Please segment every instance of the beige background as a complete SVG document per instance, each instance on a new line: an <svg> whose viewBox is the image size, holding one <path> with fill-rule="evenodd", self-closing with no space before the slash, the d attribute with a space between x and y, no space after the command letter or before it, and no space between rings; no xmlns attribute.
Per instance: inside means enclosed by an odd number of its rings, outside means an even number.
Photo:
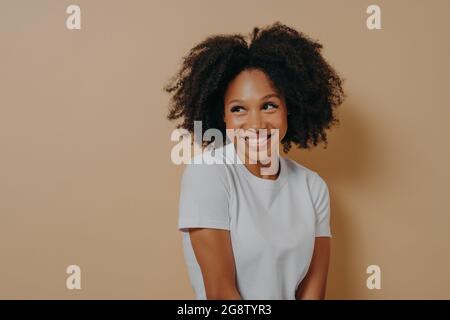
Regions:
<svg viewBox="0 0 450 320"><path fill-rule="evenodd" d="M344 78L348 98L339 109L341 125L330 132L328 149L296 150L289 153L290 157L321 174L329 185L331 196L333 244L327 299L450 299L449 182L449 63L450 44L448 40L450 1L376 1L382 9L382 30L371 31L366 28L366 8L374 1L166 1L1 1L0 6L0 298L64 298L178 299L194 298L183 259L180 234L176 228L180 173L183 168L172 164L170 158L172 124L165 120L168 98L161 88L177 69L182 57L194 44L215 33L249 33L254 26L263 26L278 20L306 33L324 44L324 55ZM65 28L66 7L73 3L81 5L83 29L73 32ZM66 267L71 264L81 265L82 290L66 290ZM372 264L380 265L382 271L381 290L369 290L366 286L366 267Z"/></svg>

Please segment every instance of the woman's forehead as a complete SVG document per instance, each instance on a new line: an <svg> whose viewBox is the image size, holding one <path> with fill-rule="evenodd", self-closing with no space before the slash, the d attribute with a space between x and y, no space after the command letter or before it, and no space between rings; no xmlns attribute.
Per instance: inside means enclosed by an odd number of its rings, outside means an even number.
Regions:
<svg viewBox="0 0 450 320"><path fill-rule="evenodd" d="M226 91L225 97L225 101L230 102L233 100L239 101L252 100L258 100L266 98L272 96L277 95L276 91L271 82L269 77L263 71L256 69L249 70L244 70L237 75L229 84Z"/></svg>

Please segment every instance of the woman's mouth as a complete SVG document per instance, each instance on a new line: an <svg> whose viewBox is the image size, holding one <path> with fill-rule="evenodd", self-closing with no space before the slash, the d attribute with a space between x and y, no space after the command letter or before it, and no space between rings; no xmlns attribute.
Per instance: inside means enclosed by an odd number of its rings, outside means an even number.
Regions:
<svg viewBox="0 0 450 320"><path fill-rule="evenodd" d="M261 135L258 137L253 137L246 136L244 139L249 145L253 147L260 146L266 146L271 137L271 134L267 135Z"/></svg>

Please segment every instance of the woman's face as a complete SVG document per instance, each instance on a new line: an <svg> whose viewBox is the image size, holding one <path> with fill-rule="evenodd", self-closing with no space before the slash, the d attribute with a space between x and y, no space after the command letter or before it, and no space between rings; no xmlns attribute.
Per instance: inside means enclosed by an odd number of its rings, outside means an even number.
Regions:
<svg viewBox="0 0 450 320"><path fill-rule="evenodd" d="M224 121L227 129L233 129L238 131L235 134L240 142L237 146L238 151L245 155L245 160L247 164L250 159L266 164L267 160L275 150L278 153L279 144L285 135L287 130L287 110L284 99L278 95L267 75L264 72L257 69L243 70L230 82L225 93L224 102ZM257 153L259 159L254 159ZM242 148L245 144L245 150Z"/></svg>

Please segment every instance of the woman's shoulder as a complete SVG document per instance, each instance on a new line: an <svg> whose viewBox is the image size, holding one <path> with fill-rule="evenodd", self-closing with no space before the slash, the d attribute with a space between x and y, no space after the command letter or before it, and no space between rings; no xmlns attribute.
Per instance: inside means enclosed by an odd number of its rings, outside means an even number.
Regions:
<svg viewBox="0 0 450 320"><path fill-rule="evenodd" d="M307 183L310 184L324 184L325 182L318 172L292 159L285 157L283 157L288 168L291 174L295 175L301 178L302 179L306 179Z"/></svg>
<svg viewBox="0 0 450 320"><path fill-rule="evenodd" d="M203 186L208 185L212 188L219 184L228 189L228 178L227 174L226 167L222 162L216 161L211 161L211 153L205 154L204 152L203 154L199 154L193 157L190 162L186 164L182 176L182 181L183 185L196 186ZM216 154L215 159L220 159L220 155Z"/></svg>
<svg viewBox="0 0 450 320"><path fill-rule="evenodd" d="M317 172L294 160L287 157L283 157L289 169L295 173L300 174L298 173L310 176L313 176L317 174Z"/></svg>

